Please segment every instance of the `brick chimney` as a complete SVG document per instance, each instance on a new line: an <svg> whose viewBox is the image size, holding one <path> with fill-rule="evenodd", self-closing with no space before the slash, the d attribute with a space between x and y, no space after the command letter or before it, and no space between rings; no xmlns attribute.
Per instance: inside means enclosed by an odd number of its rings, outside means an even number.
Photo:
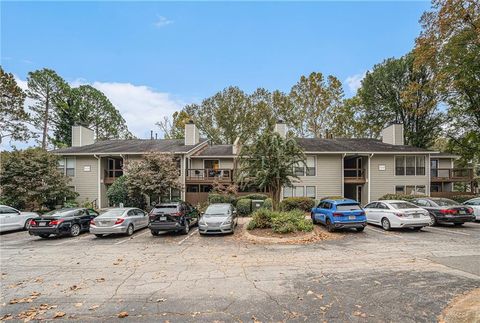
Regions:
<svg viewBox="0 0 480 323"><path fill-rule="evenodd" d="M188 146L195 145L199 143L200 139L199 131L198 129L192 120L189 120L185 125L185 145Z"/></svg>

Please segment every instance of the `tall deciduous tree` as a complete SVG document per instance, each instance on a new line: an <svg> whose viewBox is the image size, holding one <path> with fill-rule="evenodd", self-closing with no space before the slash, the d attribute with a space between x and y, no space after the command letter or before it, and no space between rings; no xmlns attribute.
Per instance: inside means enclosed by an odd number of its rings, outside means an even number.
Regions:
<svg viewBox="0 0 480 323"><path fill-rule="evenodd" d="M56 107L62 102L64 102L66 97L68 97L69 87L67 83L54 71L49 69L44 69L40 70L37 70L28 74L27 82L28 86L27 95L36 102L30 108L32 112L32 123L41 133L41 145L42 149L46 149L49 141L49 130L52 130L54 122L56 122Z"/></svg>
<svg viewBox="0 0 480 323"><path fill-rule="evenodd" d="M381 63L374 66L372 71L367 73L357 94L361 101L363 121L370 126L374 136L379 136L381 130L390 122L400 122L404 124L405 144L426 148L432 144L441 129L442 117L438 110L438 103L431 72L428 68L414 68L413 63L414 59L412 54L408 54L398 59L388 59Z"/></svg>
<svg viewBox="0 0 480 323"><path fill-rule="evenodd" d="M13 74L5 72L1 66L0 67L0 129L0 144L5 138L9 137L13 140L24 141L29 139L32 135L27 126L27 122L29 121L30 117L24 108L24 103L26 95L18 85L13 75Z"/></svg>
<svg viewBox="0 0 480 323"><path fill-rule="evenodd" d="M239 176L238 181L244 185L254 185L261 189L266 189L272 194L273 210L278 209L280 198L281 188L287 186L292 186L292 179L298 179L294 172L294 166L305 162L305 156L302 150L297 144L295 140L290 138L284 139L278 134L267 131L256 138L251 145L244 145L241 150L239 158Z"/></svg>
<svg viewBox="0 0 480 323"><path fill-rule="evenodd" d="M416 41L415 56L415 62L417 66L427 66L433 71L435 83L441 96L441 100L448 105L448 117L447 134L450 141L449 145L452 150L462 156L464 162L473 160L480 163L480 35L480 2L476 0L434 0L432 10L424 14L421 19L423 31Z"/></svg>
<svg viewBox="0 0 480 323"><path fill-rule="evenodd" d="M125 182L128 188L130 198L135 198L140 193L149 196L160 196L168 194L170 189L180 189L181 185L179 181L179 170L172 154L166 153L156 153L152 152L144 156L141 160L129 162L126 166L127 177Z"/></svg>
<svg viewBox="0 0 480 323"><path fill-rule="evenodd" d="M163 133L165 139L184 139L184 132L185 124L190 120L190 116L183 110L179 111L173 112L172 118L165 117L162 121L157 122L156 124L160 129Z"/></svg>
<svg viewBox="0 0 480 323"><path fill-rule="evenodd" d="M19 208L38 209L42 206L52 207L59 203L63 203L64 199L74 199L77 195L69 186L70 179L63 174L58 169L58 157L42 149L36 148L32 148L21 151L3 152L0 180L2 184L2 197L10 204Z"/></svg>

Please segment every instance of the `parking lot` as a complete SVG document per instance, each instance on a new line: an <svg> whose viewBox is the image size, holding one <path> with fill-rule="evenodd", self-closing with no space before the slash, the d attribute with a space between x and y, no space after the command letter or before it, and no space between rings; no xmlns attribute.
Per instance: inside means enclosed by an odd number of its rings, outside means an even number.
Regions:
<svg viewBox="0 0 480 323"><path fill-rule="evenodd" d="M461 227L442 226L426 228L422 231L399 230L388 232L370 225L363 233L351 232L334 233L340 238L303 245L250 243L243 239L241 225L234 235L200 237L196 229L187 236L167 233L154 238L147 229L139 231L129 238L121 236L100 239L90 234L83 234L75 238L42 239L30 236L25 232L14 232L1 235L1 316L17 320L27 315L26 311L33 308L36 312L35 319L52 319L57 314L55 321L99 321L112 320L188 322L192 321L298 321L319 322L324 321L383 322L387 321L418 322L434 322L454 296L480 287L480 223L468 223ZM122 312L129 315L125 318L117 317Z"/></svg>

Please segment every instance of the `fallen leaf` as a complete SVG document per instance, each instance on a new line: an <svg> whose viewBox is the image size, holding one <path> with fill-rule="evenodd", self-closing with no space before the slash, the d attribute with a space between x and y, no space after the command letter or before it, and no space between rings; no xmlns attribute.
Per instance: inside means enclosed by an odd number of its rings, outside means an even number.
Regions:
<svg viewBox="0 0 480 323"><path fill-rule="evenodd" d="M36 298L37 297L41 295L41 293L39 292L35 292L35 291L31 293L31 296Z"/></svg>
<svg viewBox="0 0 480 323"><path fill-rule="evenodd" d="M43 278L39 277L37 277L34 281L34 282L39 283L43 282Z"/></svg>
<svg viewBox="0 0 480 323"><path fill-rule="evenodd" d="M97 277L96 282L104 282L105 280L105 278L98 278Z"/></svg>
<svg viewBox="0 0 480 323"><path fill-rule="evenodd" d="M75 291L79 289L80 289L82 288L76 285L74 285L70 287L70 290Z"/></svg>
<svg viewBox="0 0 480 323"><path fill-rule="evenodd" d="M311 295L315 293L314 292L310 290L307 292L307 295Z"/></svg>
<svg viewBox="0 0 480 323"><path fill-rule="evenodd" d="M60 318L66 315L66 313L64 312L58 311L60 312L56 312L53 318Z"/></svg>
<svg viewBox="0 0 480 323"><path fill-rule="evenodd" d="M79 307L83 306L83 303L77 303L76 302L75 307Z"/></svg>
<svg viewBox="0 0 480 323"><path fill-rule="evenodd" d="M99 305L92 305L89 309L90 311L91 309L91 311L96 309L99 308Z"/></svg>
<svg viewBox="0 0 480 323"><path fill-rule="evenodd" d="M164 302L167 300L164 298L159 298L161 299L157 299L156 302Z"/></svg>
<svg viewBox="0 0 480 323"><path fill-rule="evenodd" d="M13 319L13 315L11 314L7 314L3 315L1 318L0 316L0 321L3 321Z"/></svg>
<svg viewBox="0 0 480 323"><path fill-rule="evenodd" d="M114 262L113 265L119 265L119 262Z"/></svg>
<svg viewBox="0 0 480 323"><path fill-rule="evenodd" d="M117 316L119 318L124 318L128 316L129 315L128 312L124 311L120 312Z"/></svg>

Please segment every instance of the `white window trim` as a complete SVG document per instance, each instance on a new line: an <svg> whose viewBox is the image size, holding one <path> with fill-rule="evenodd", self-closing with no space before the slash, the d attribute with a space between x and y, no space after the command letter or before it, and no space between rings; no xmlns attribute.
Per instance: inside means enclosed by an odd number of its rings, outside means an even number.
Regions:
<svg viewBox="0 0 480 323"><path fill-rule="evenodd" d="M292 190L292 196L285 196L285 187L282 187L282 191L281 193L282 199L292 197L309 197L306 195L307 191L307 187L313 187L314 189L314 197L311 198L316 199L317 193L317 186L315 185L295 185L290 187ZM303 196L296 196L295 194L297 186L298 187L303 187L303 192L304 192Z"/></svg>
<svg viewBox="0 0 480 323"><path fill-rule="evenodd" d="M299 178L306 177L316 177L317 175L317 160L316 155L306 155L305 163L306 164L302 166L304 170L304 175L298 176ZM308 157L313 157L314 161L314 163L315 175L307 175L307 167L306 162ZM294 174L295 172L295 168L301 166L294 166L293 168Z"/></svg>
<svg viewBox="0 0 480 323"><path fill-rule="evenodd" d="M427 176L427 160L429 160L426 155L396 155L394 157L394 176L403 177L410 177ZM415 159L415 175L407 175L406 172L406 158L407 156L410 157L414 157ZM404 159L404 171L405 169L404 175L397 175L396 172L397 167L396 166L396 161L397 157L403 157ZM416 171L417 169L417 157L421 157L423 156L424 158L425 163L424 161L425 166L424 167L425 171L423 175L417 175ZM430 168L431 167L428 167L428 171Z"/></svg>
<svg viewBox="0 0 480 323"><path fill-rule="evenodd" d="M415 191L417 191L417 187L422 186L425 188L425 194L423 195L427 195L427 185L419 184L395 184L393 187L393 194L397 194L396 191L396 187L399 186L403 186L403 192L402 194L406 195L406 186L413 186L415 187ZM413 196L417 195L418 194L413 194ZM419 176L421 176L420 174Z"/></svg>

